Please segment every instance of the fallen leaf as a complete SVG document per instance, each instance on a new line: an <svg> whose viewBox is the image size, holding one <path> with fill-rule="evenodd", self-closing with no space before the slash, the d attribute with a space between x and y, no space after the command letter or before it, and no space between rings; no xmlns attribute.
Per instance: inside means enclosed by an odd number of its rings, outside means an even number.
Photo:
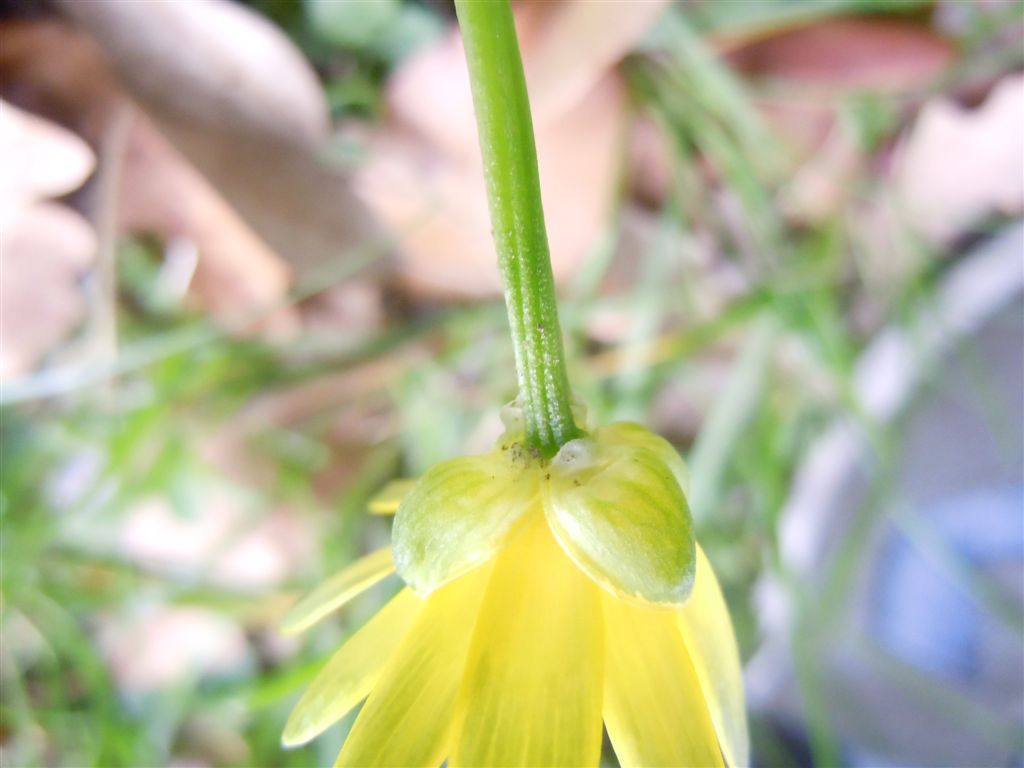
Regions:
<svg viewBox="0 0 1024 768"><path fill-rule="evenodd" d="M926 85L945 70L956 54L952 43L933 30L919 24L886 18L829 18L817 22L784 30L731 50L725 57L735 68L748 75L784 81L788 83L835 93L863 90L886 92L901 92Z"/></svg>
<svg viewBox="0 0 1024 768"><path fill-rule="evenodd" d="M145 569L174 574L203 572L211 582L228 588L262 590L280 583L295 572L297 566L310 556L313 546L311 531L304 529L296 517L284 511L272 513L255 522L239 500L226 492L211 491L205 495L200 514L190 518L176 513L165 499L155 498L145 501L129 512L119 530L119 549L125 558Z"/></svg>
<svg viewBox="0 0 1024 768"><path fill-rule="evenodd" d="M389 82L387 97L392 117L390 125L371 139L369 159L355 179L361 196L399 238L399 266L404 284L426 295L475 297L496 295L500 290L468 79L461 40L454 31L446 39L410 57ZM596 4L579 1L560 4L521 4L515 10L532 101L542 195L556 281L573 273L602 227L619 169L618 146L624 132L627 108L624 85L611 68L662 10L662 3L649 3L638 12L636 4L620 2ZM580 55L567 57L559 46L566 42Z"/></svg>
<svg viewBox="0 0 1024 768"><path fill-rule="evenodd" d="M555 119L586 98L667 9L672 4L666 0L605 0L601 3L590 0L563 0L563 2L526 4L525 10L533 14L527 27L521 33L525 72L530 91L531 107L537 120L543 123L550 118Z"/></svg>
<svg viewBox="0 0 1024 768"><path fill-rule="evenodd" d="M95 159L87 145L72 133L0 100L0 152L6 160L0 170L0 227L3 231L3 245L0 254L0 381L12 379L30 372L46 354L78 325L86 312L78 282L95 258L97 243L91 225L69 208L44 199L74 191L93 170Z"/></svg>
<svg viewBox="0 0 1024 768"><path fill-rule="evenodd" d="M586 98L630 50L668 4L662 0L639 3L630 0L607 0L598 4L587 0L565 0L555 3L518 3L513 10L536 131L556 120ZM461 37L453 28L447 36L416 54L394 73L387 84L387 102L394 121L455 157L476 157L477 135Z"/></svg>
<svg viewBox="0 0 1024 768"><path fill-rule="evenodd" d="M276 336L287 335L296 329L298 320L294 312L280 307L291 282L291 270L273 251L268 248L200 173L154 128L145 115L138 113L132 117L132 125L124 152L117 194L118 218L123 231L154 234L167 243L181 238L194 242L199 254L190 288L191 293L222 325L238 332L259 328Z"/></svg>
<svg viewBox="0 0 1024 768"><path fill-rule="evenodd" d="M127 3L116 0L61 0L59 6L98 42L127 93L143 108L159 130L274 252L287 260L300 277L324 263L343 259L348 251L379 235L373 219L352 192L348 170L327 158L324 147L331 133L326 98L311 66L283 32L258 14L238 4L221 0L183 3Z"/></svg>
<svg viewBox="0 0 1024 768"><path fill-rule="evenodd" d="M234 136L259 136L314 147L329 135L327 103L312 67L278 27L243 6L221 0L180 3L126 3L115 0L56 0L56 6L94 39L105 52L119 80L141 106L158 119L169 116L207 131Z"/></svg>
<svg viewBox="0 0 1024 768"><path fill-rule="evenodd" d="M94 151L99 147L112 114L122 99L122 95L103 55L91 40L65 23L50 18L38 19L29 18L0 21L0 33L4 43L0 48L0 95L22 109L50 120L82 137Z"/></svg>
<svg viewBox="0 0 1024 768"><path fill-rule="evenodd" d="M95 157L86 143L73 133L53 123L26 112L4 101L0 101L0 144L3 148L4 162L0 172L0 216L16 207L46 198L57 197L77 189L95 168Z"/></svg>
<svg viewBox="0 0 1024 768"><path fill-rule="evenodd" d="M115 617L111 616L101 617L97 631L99 644L121 689L133 693L152 691L195 681L206 676L223 674L242 669L251 661L251 653L242 628L215 611L196 607L173 607L147 610L133 616Z"/></svg>
<svg viewBox="0 0 1024 768"><path fill-rule="evenodd" d="M172 146L138 107L126 96L108 66L105 56L90 39L59 21L5 23L5 45L0 48L0 71L5 91L16 95L27 107L76 130L101 157L94 203L98 218L105 219L108 207L122 229L106 234L109 238L125 232L152 234L165 242L193 242L199 255L190 291L221 322L236 331L257 328L278 335L290 333L296 325L296 314L288 309L259 314L280 304L291 282L291 270L256 234L201 173Z"/></svg>
<svg viewBox="0 0 1024 768"><path fill-rule="evenodd" d="M96 253L96 237L91 227L80 215L63 206L52 203L38 203L22 209L9 220L0 223L4 230L3 246L0 250L0 343L0 381L12 380L33 370L42 358L78 326L85 314L85 304L79 282L92 264Z"/></svg>
<svg viewBox="0 0 1024 768"><path fill-rule="evenodd" d="M894 181L899 200L908 223L918 232L935 243L948 243L994 212L1017 216L1024 209L1024 76L1014 75L999 82L982 105L971 111L943 98L932 100L924 106L911 130L897 150Z"/></svg>

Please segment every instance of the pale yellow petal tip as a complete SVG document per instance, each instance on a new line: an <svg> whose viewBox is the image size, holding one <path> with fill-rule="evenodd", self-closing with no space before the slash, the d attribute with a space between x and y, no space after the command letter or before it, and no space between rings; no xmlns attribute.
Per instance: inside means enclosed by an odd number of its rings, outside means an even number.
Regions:
<svg viewBox="0 0 1024 768"><path fill-rule="evenodd" d="M357 560L298 600L285 615L279 627L279 632L284 635L298 634L312 626L395 571L391 547L385 547Z"/></svg>
<svg viewBox="0 0 1024 768"><path fill-rule="evenodd" d="M293 636L301 633L305 627L301 627L293 622L288 622L287 616L282 622L278 629L279 634L286 636Z"/></svg>
<svg viewBox="0 0 1024 768"><path fill-rule="evenodd" d="M287 721L281 736L280 743L285 749L294 749L305 745L311 742L341 718L345 713L325 719L323 716L327 707L321 706L317 708L296 708Z"/></svg>
<svg viewBox="0 0 1024 768"><path fill-rule="evenodd" d="M300 634L311 626L315 622L307 620L306 612L300 610L304 598L300 598L289 610L281 621L277 631L282 635L287 636L292 636Z"/></svg>
<svg viewBox="0 0 1024 768"><path fill-rule="evenodd" d="M318 734L309 733L302 723L293 723L292 719L289 719L282 734L280 741L282 747L286 749L291 749L303 746L311 741Z"/></svg>
<svg viewBox="0 0 1024 768"><path fill-rule="evenodd" d="M383 515L390 515L395 513L401 502L413 488L418 479L396 479L389 482L369 501L368 507L370 514Z"/></svg>
<svg viewBox="0 0 1024 768"><path fill-rule="evenodd" d="M623 766L723 766L724 762L716 729L691 658L675 624L673 612L635 606L605 594L602 603L607 649L604 697L602 702L605 725L617 757Z"/></svg>
<svg viewBox="0 0 1024 768"><path fill-rule="evenodd" d="M732 768L741 768L749 763L749 736L742 676L742 667L732 622L713 569L702 548L698 544L696 580L691 600L677 612L681 634L701 684L725 761Z"/></svg>

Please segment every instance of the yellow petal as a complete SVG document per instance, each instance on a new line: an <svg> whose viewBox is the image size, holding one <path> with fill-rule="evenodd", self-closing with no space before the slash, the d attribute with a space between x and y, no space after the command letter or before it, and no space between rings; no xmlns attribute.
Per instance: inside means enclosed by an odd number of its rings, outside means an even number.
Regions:
<svg viewBox="0 0 1024 768"><path fill-rule="evenodd" d="M698 545L697 554L697 567L694 588L689 600L677 613L682 634L709 707L710 715L716 729L726 762L731 766L745 766L749 764L749 743L740 658L729 614L713 570L704 553Z"/></svg>
<svg viewBox="0 0 1024 768"><path fill-rule="evenodd" d="M417 619L388 664L363 707L337 760L336 766L439 766L448 752L454 706L476 617L491 568L487 566L442 588L425 601Z"/></svg>
<svg viewBox="0 0 1024 768"><path fill-rule="evenodd" d="M486 593L470 649L456 711L456 722L450 766L597 766L601 748L601 702L603 678L603 634L599 588L587 579L561 551L541 515L501 553Z"/></svg>
<svg viewBox="0 0 1024 768"><path fill-rule="evenodd" d="M401 503L396 514L392 535L397 570L407 584L423 596L485 562L504 546L513 527L536 501L539 475L525 450L513 445L509 450L497 450L487 455L462 457L437 464L425 473Z"/></svg>
<svg viewBox="0 0 1024 768"><path fill-rule="evenodd" d="M293 634L303 631L386 577L395 570L390 547L369 554L351 564L324 582L298 601L288 612L282 621L281 632L285 634Z"/></svg>
<svg viewBox="0 0 1024 768"><path fill-rule="evenodd" d="M409 589L403 589L364 626L343 644L312 682L292 712L282 734L282 745L287 746L298 746L311 740L342 717L369 694L391 654L399 645L422 607L422 602Z"/></svg>
<svg viewBox="0 0 1024 768"><path fill-rule="evenodd" d="M604 696L604 720L615 752L623 768L663 766L704 768L723 765L717 737L709 715L700 684L678 627L674 611L636 606L603 594L607 654Z"/></svg>
<svg viewBox="0 0 1024 768"><path fill-rule="evenodd" d="M390 515L395 513L404 497L406 496L416 483L417 479L396 479L391 481L370 500L368 506L369 510L372 514L385 515Z"/></svg>

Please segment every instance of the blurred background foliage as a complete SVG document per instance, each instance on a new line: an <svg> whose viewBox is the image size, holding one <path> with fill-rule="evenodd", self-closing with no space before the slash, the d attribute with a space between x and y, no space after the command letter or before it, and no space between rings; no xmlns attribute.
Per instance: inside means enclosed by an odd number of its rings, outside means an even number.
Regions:
<svg viewBox="0 0 1024 768"><path fill-rule="evenodd" d="M388 521L365 515L366 500L390 478L415 475L435 461L489 446L515 383L453 10L444 0L259 0L184 4L0 2L3 144L2 404L0 758L3 765L312 765L332 762L345 725L298 751L279 748L279 732L298 693L338 642L397 588L390 582L301 640L280 637L275 625L294 597L388 535ZM689 460L699 537L721 576L747 664L758 765L1022 764L1024 660L1021 368L1024 175L1024 4L866 0L602 3L565 0L516 5L537 130L545 203L574 381L592 422L639 419L668 437ZM888 685L911 698L897 704L913 722L889 716ZM942 608L945 580L973 613ZM988 633L947 649L967 624ZM851 705L893 722L857 724ZM916 429L930 407L938 432ZM944 482L976 463L955 489Z"/></svg>

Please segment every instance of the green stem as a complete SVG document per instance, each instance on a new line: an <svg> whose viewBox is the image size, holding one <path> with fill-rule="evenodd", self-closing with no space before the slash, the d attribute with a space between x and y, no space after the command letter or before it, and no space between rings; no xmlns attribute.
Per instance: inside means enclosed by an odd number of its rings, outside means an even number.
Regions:
<svg viewBox="0 0 1024 768"><path fill-rule="evenodd" d="M493 232L503 284L516 361L527 443L549 459L564 443L582 434L574 422L542 207L531 113L509 0L456 0L456 9L464 41L477 120Z"/></svg>

